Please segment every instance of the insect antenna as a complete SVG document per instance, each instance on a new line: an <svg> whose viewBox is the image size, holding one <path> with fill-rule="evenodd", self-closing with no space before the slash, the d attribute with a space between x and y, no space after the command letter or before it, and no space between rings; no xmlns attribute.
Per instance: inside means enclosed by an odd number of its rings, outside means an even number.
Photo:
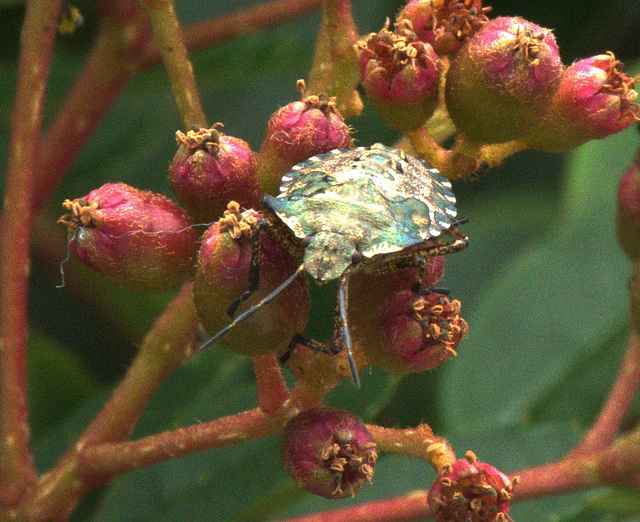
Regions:
<svg viewBox="0 0 640 522"><path fill-rule="evenodd" d="M232 322L212 337L206 341L197 349L196 354L208 348L226 336L234 327L250 318L253 315L261 308L275 298L291 284L304 270L304 266L302 263L292 275L288 277L285 281L259 302L241 314Z"/></svg>

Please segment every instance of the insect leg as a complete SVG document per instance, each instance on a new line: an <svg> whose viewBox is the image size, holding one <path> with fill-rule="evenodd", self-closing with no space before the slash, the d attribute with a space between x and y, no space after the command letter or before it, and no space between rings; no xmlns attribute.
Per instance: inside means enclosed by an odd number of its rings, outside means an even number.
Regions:
<svg viewBox="0 0 640 522"><path fill-rule="evenodd" d="M212 337L203 343L197 350L197 352L203 351L220 340L228 334L234 327L250 318L253 315L261 308L275 298L293 282L304 270L304 266L302 263L292 275L288 277L285 281L259 302L241 314L236 319Z"/></svg>
<svg viewBox="0 0 640 522"><path fill-rule="evenodd" d="M336 322L333 337L329 349L333 353L337 353L344 347L346 350L350 369L355 386L360 389L360 379L352 351L350 334L349 330L347 314L348 306L348 278L343 274L340 278L338 292L336 314Z"/></svg>
<svg viewBox="0 0 640 522"><path fill-rule="evenodd" d="M340 279L334 319L334 331L331 342L328 346L316 340L310 338L302 334L296 334L291 341L287 350L280 358L280 362L286 362L290 357L295 347L299 344L301 344L313 350L331 355L336 355L344 348L346 352L350 370L355 386L360 389L361 383L352 350L350 334L348 324L347 314L348 306L348 281L347 277L343 275Z"/></svg>
<svg viewBox="0 0 640 522"><path fill-rule="evenodd" d="M314 351L335 355L329 351L329 347L323 343L308 337L303 334L299 333L294 336L290 342L287 350L279 359L282 364L288 361L297 345L302 345Z"/></svg>

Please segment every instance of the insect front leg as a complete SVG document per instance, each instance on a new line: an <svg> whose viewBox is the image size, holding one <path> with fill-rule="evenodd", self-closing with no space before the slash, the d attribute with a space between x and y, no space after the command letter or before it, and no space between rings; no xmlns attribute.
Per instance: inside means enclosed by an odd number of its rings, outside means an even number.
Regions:
<svg viewBox="0 0 640 522"><path fill-rule="evenodd" d="M359 389L361 383L353 354L347 316L348 304L348 278L343 274L340 279L334 315L334 326L332 338L329 344L325 344L301 334L296 334L290 343L287 351L281 356L280 361L285 362L289 359L293 351L298 344L305 346L313 350L331 355L336 355L345 348L350 370L355 386Z"/></svg>

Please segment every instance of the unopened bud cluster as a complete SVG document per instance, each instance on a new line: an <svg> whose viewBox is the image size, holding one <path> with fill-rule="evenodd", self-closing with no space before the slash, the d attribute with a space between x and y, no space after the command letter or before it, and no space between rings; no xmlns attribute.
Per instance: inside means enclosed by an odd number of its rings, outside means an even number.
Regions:
<svg viewBox="0 0 640 522"><path fill-rule="evenodd" d="M567 68L563 66L556 41L551 31L518 17L489 18L490 7L482 7L482 0L411 0L398 15L394 31L389 31L388 24L378 33L363 38L356 47L360 53L363 86L372 105L386 123L403 132L415 129L426 122L435 109L439 94L443 94L447 111L457 130L473 142L491 144L517 140L529 147L549 151L567 150L592 139L597 139L622 130L638 120L640 112L634 101L638 95L633 88L635 79L622 74L620 64L611 53L582 60ZM444 59L449 67L437 65Z"/></svg>
<svg viewBox="0 0 640 522"><path fill-rule="evenodd" d="M244 141L221 132L221 124L177 133L178 148L169 170L169 181L179 204L160 194L146 192L121 183L108 184L79 199L65 201L62 222L68 226L71 252L82 262L120 286L142 292L163 292L188 279L193 279L195 305L204 329L213 335L234 320L229 305L238 298L243 309L257 304L296 272L301 263L282 238L260 232L268 215L259 208L264 194L277 194L283 176L295 165L315 155L355 146L349 130L331 97L304 94L304 81L297 85L302 97L273 113L257 155ZM362 85L372 106L387 124L404 133L418 130L442 103L458 131L474 143L489 144L516 140L530 147L550 151L565 150L624 129L639 119L634 79L625 75L613 54L598 55L564 67L552 31L517 17L489 18L490 8L482 5L482 0L411 0L399 14L392 31L388 22L381 31L362 38L357 45ZM371 267L350 273L348 318L357 359L397 375L432 369L457 354L457 347L469 331L458 302L436 286L444 273L444 257L426 258L422 267L378 273ZM353 496L371 478L377 457L375 442L361 421L347 412L321 407L304 411L287 421L282 438L283 466L304 489L329 499ZM502 473L469 454L439 475L428 496L436 520L506 520L514 483ZM226 348L242 355L285 354L292 338L305 330L310 313L308 281L300 276L271 302L268 313L255 313L220 342ZM624 249L634 259L640 258L640 177L636 164L620 182L618 232Z"/></svg>

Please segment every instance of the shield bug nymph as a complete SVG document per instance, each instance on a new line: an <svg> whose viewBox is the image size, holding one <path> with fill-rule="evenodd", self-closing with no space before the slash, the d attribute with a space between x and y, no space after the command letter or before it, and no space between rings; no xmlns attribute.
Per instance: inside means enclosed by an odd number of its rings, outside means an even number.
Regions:
<svg viewBox="0 0 640 522"><path fill-rule="evenodd" d="M220 340L234 327L247 319L275 297L304 270L319 284L338 279L335 328L328 346L297 335L295 341L330 354L336 354L345 348L354 382L359 386L359 377L352 353L347 317L349 276L357 269L379 274L420 266L426 258L460 251L468 245L468 239L457 227L461 221L455 219L457 212L450 182L428 164L397 149L377 144L370 147L339 149L313 157L295 166L283 177L279 196L267 196L263 199L265 218L258 223L259 230L271 234L289 250L302 263L292 275L259 303L248 309L222 330L202 345L203 349ZM258 277L260 262L259 234L254 234L254 249L248 290L230 305L229 314L233 316L238 307L259 285Z"/></svg>

